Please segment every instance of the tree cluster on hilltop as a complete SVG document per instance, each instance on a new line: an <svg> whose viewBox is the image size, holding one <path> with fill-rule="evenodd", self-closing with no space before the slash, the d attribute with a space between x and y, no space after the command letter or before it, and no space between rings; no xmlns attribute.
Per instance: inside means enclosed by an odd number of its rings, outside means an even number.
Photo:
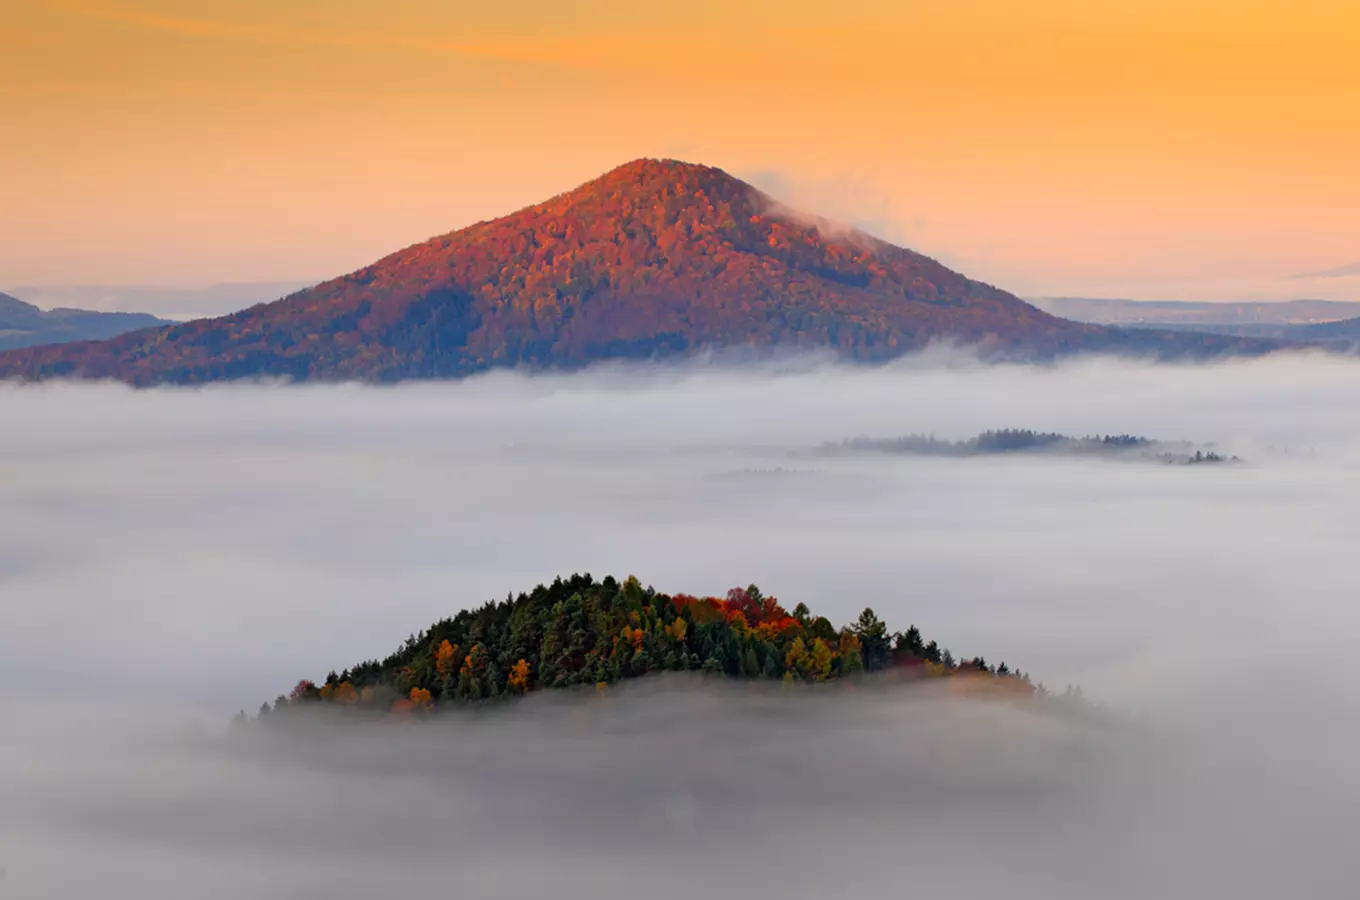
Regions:
<svg viewBox="0 0 1360 900"><path fill-rule="evenodd" d="M986 677L986 690L1025 695L1047 692L1021 672L977 658L961 662L934 641L926 641L915 626L893 634L871 609L865 609L854 623L838 629L800 603L791 612L755 586L730 590L725 598L667 595L642 586L636 578L595 580L588 574L576 575L435 623L384 660L371 660L327 676L320 684L304 679L289 694L259 708L261 719L314 705L409 714L498 700L544 689L605 685L658 672L691 671L732 678L822 683L896 668L919 677Z"/></svg>
<svg viewBox="0 0 1360 900"><path fill-rule="evenodd" d="M1132 455L1139 458L1177 464L1196 464L1240 461L1237 456L1228 457L1212 451L1196 450L1192 453L1186 444L1165 442L1128 434L1072 436L1059 433L1007 428L986 431L965 440L952 441L929 435L908 435L890 438L856 437L822 449L830 451L867 451L944 456L974 456L1029 452L1053 452L1079 454Z"/></svg>

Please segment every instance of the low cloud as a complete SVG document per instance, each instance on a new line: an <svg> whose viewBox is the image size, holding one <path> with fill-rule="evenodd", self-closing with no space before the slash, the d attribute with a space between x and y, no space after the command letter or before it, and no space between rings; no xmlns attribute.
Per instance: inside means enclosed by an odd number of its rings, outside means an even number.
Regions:
<svg viewBox="0 0 1360 900"><path fill-rule="evenodd" d="M1353 511L1360 502L1360 363L1300 355L1195 367L1089 360L1044 367L989 367L943 352L872 370L813 361L754 369L605 367L570 376L493 375L452 384L131 390L105 384L0 388L0 593L0 712L18 736L0 751L0 895L365 896L394 889L518 897L556 887L603 897L707 892L799 896L883 890L1077 897L1340 895L1349 878L1342 840L1360 785L1343 750L1360 739L1348 654L1360 633L1352 602ZM674 680L631 686L604 699L542 696L495 715L305 736L256 731L220 739L227 718L310 678L386 652L435 619L573 571L638 576L663 590L708 593L747 583L845 622L867 604L898 629L913 623L956 653L1009 662L1058 689L1069 682L1132 719L1112 724L902 692L802 697ZM1190 467L1064 459L808 458L804 450L855 435L933 434L954 440L994 427L1196 440L1245 457L1237 467Z"/></svg>
<svg viewBox="0 0 1360 900"><path fill-rule="evenodd" d="M538 696L508 711L377 728L322 721L298 733L256 728L210 742L188 739L115 745L95 754L78 745L37 754L0 750L8 781L0 831L12 856L10 881L21 896L370 896L396 890L513 898L557 890L607 897L692 897L698 890L764 896L820 897L849 892L998 893L1019 897L1278 896L1301 892L1337 897L1347 882L1348 798L1276 765L1128 726L1096 726L1031 710L947 700L918 690L825 695L696 683L671 676L599 697Z"/></svg>
<svg viewBox="0 0 1360 900"><path fill-rule="evenodd" d="M827 238L854 242L867 249L872 249L877 241L884 241L920 251L924 221L918 218L906 223L894 212L886 194L873 178L864 175L845 174L822 180L798 178L777 170L737 173L767 196L769 214L789 222L816 229Z"/></svg>
<svg viewBox="0 0 1360 900"><path fill-rule="evenodd" d="M1336 278L1341 278L1353 276L1360 276L1360 261L1352 264L1324 270L1304 273L1293 276L1294 278L1303 279Z"/></svg>

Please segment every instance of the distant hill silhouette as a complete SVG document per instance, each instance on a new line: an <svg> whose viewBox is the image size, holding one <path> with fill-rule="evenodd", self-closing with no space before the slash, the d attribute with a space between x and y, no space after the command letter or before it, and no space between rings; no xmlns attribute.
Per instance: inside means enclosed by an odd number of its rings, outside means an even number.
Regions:
<svg viewBox="0 0 1360 900"><path fill-rule="evenodd" d="M1098 298L1056 297L1036 297L1028 301L1046 312L1076 321L1118 326L1214 331L1220 326L1278 326L1316 324L1343 320L1360 316L1360 302L1314 300L1209 302L1201 301L1154 301Z"/></svg>
<svg viewBox="0 0 1360 900"><path fill-rule="evenodd" d="M1284 335L1290 340L1326 342L1345 342L1352 345L1360 343L1360 317L1340 321L1308 325L1292 326Z"/></svg>
<svg viewBox="0 0 1360 900"><path fill-rule="evenodd" d="M255 376L386 381L464 375L500 366L573 367L600 360L675 356L705 349L831 349L853 361L885 360L942 338L979 345L990 354L1031 359L1090 350L1193 356L1270 350L1271 342L1218 336L1120 330L1059 319L1001 290L967 278L918 253L786 212L767 196L718 169L672 161L637 160L542 204L412 246L350 274L239 313L103 341L0 355L0 377L110 377L135 384L194 383Z"/></svg>
<svg viewBox="0 0 1360 900"><path fill-rule="evenodd" d="M158 316L168 323L233 313L259 303L270 302L312 286L318 281L220 283L204 286L163 286L100 284L33 284L13 287L9 292L25 300L48 308L65 307L103 311L136 310Z"/></svg>
<svg viewBox="0 0 1360 900"><path fill-rule="evenodd" d="M132 331L167 324L153 315L139 313L99 312L76 309L59 309L45 310L6 294L0 293L0 351L56 343L108 338Z"/></svg>
<svg viewBox="0 0 1360 900"><path fill-rule="evenodd" d="M1360 347L1360 316L1341 320L1301 324L1282 324L1252 323L1236 324L1158 323L1128 327L1179 331L1191 333L1274 340L1301 347L1353 353Z"/></svg>

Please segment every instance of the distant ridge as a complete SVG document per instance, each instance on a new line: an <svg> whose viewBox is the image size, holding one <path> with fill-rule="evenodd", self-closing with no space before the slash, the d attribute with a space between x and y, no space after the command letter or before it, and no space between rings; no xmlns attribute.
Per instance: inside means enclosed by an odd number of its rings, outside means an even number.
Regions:
<svg viewBox="0 0 1360 900"><path fill-rule="evenodd" d="M0 293L0 351L74 341L108 338L140 329L165 325L165 321L154 316L140 313L115 313L63 308L45 310L7 294Z"/></svg>
<svg viewBox="0 0 1360 900"><path fill-rule="evenodd" d="M1360 317L1308 324L1276 325L1260 324L1226 325L1196 325L1182 324L1161 326L1196 332L1280 340L1340 352L1355 353L1360 347Z"/></svg>
<svg viewBox="0 0 1360 900"><path fill-rule="evenodd" d="M133 384L198 383L249 377L376 381L461 376L502 366L574 368L599 360L672 357L702 350L831 350L846 359L879 362L943 339L974 345L992 356L1027 359L1084 351L1109 351L1185 357L1269 351L1278 343L1218 336L1113 329L1056 318L999 289L969 279L924 256L857 232L823 230L813 218L791 215L767 196L719 169L669 160L636 160L544 203L414 245L348 275L234 314L93 343L0 354L0 377L113 378Z"/></svg>
<svg viewBox="0 0 1360 900"><path fill-rule="evenodd" d="M11 287L8 292L26 301L45 307L70 307L107 312L130 310L153 314L167 320L178 321L229 314L262 302L269 302L317 284L316 280L308 281L222 283L204 286L163 286L92 284L40 284Z"/></svg>
<svg viewBox="0 0 1360 900"><path fill-rule="evenodd" d="M1305 299L1281 301L1167 301L1074 297L1040 297L1029 299L1033 304L1049 313L1078 321L1105 325L1173 328L1183 326L1299 325L1337 321L1360 316L1360 302Z"/></svg>

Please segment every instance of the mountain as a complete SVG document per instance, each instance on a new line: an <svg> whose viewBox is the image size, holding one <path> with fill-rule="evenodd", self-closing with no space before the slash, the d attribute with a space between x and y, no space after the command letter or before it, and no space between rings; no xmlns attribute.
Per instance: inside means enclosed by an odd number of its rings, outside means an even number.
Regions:
<svg viewBox="0 0 1360 900"><path fill-rule="evenodd" d="M242 282L193 287L80 284L40 284L11 288L11 293L29 302L48 307L68 307L104 311L135 309L175 321L225 315L260 303L272 301L314 285L317 281L292 281L288 282Z"/></svg>
<svg viewBox="0 0 1360 900"><path fill-rule="evenodd" d="M979 344L995 355L1042 358L1082 350L1123 351L1167 356L1266 351L1276 345L1231 338L1117 330L1055 318L1001 290L975 282L918 253L794 214L720 169L672 161L636 160L540 205L428 240L340 278L243 312L104 341L0 355L0 377L109 377L135 384L190 383L258 376L386 381L464 375L500 366L575 367L599 360L671 356L707 349L833 349L848 359L885 360L942 338Z"/></svg>
<svg viewBox="0 0 1360 900"><path fill-rule="evenodd" d="M44 311L38 307L6 294L0 293L0 351L49 344L104 339L141 329L166 325L165 321L148 314L136 313L111 313L62 308Z"/></svg>
<svg viewBox="0 0 1360 900"><path fill-rule="evenodd" d="M1281 326L1242 326L1234 328L1216 329L1216 333L1241 336L1269 338L1320 346L1326 348L1344 350L1352 350L1360 345L1360 317L1337 321Z"/></svg>
<svg viewBox="0 0 1360 900"><path fill-rule="evenodd" d="M989 666L982 657L960 662L933 641L925 642L915 627L893 635L868 607L853 624L838 630L800 604L790 613L754 586L732 589L725 598L666 595L642 586L636 578L595 580L589 575L576 575L435 623L382 661L371 660L327 677L321 686L307 679L259 710L261 719L322 704L357 712L410 714L510 697L540 689L601 686L654 673L692 671L727 677L817 683L892 669L905 675L951 679L951 684L992 695L1028 697L1047 693L1007 665Z"/></svg>
<svg viewBox="0 0 1360 900"><path fill-rule="evenodd" d="M1176 329L1185 326L1214 326L1309 324L1342 320L1360 315L1360 303L1353 302L1304 299L1285 301L1214 302L1192 301L1158 301L1073 297L1038 297L1029 301L1042 310L1061 317L1095 324Z"/></svg>
<svg viewBox="0 0 1360 900"><path fill-rule="evenodd" d="M1354 353L1360 346L1360 317L1339 320L1291 324L1274 324L1266 322L1251 322L1227 324L1206 324L1187 322L1162 322L1128 326L1132 328L1146 328L1164 331L1172 330L1187 333L1216 335L1243 338L1279 341L1289 345L1340 352Z"/></svg>
<svg viewBox="0 0 1360 900"><path fill-rule="evenodd" d="M1340 321L1292 327L1286 335L1286 339L1315 342L1345 342L1353 346L1360 343L1360 317Z"/></svg>

